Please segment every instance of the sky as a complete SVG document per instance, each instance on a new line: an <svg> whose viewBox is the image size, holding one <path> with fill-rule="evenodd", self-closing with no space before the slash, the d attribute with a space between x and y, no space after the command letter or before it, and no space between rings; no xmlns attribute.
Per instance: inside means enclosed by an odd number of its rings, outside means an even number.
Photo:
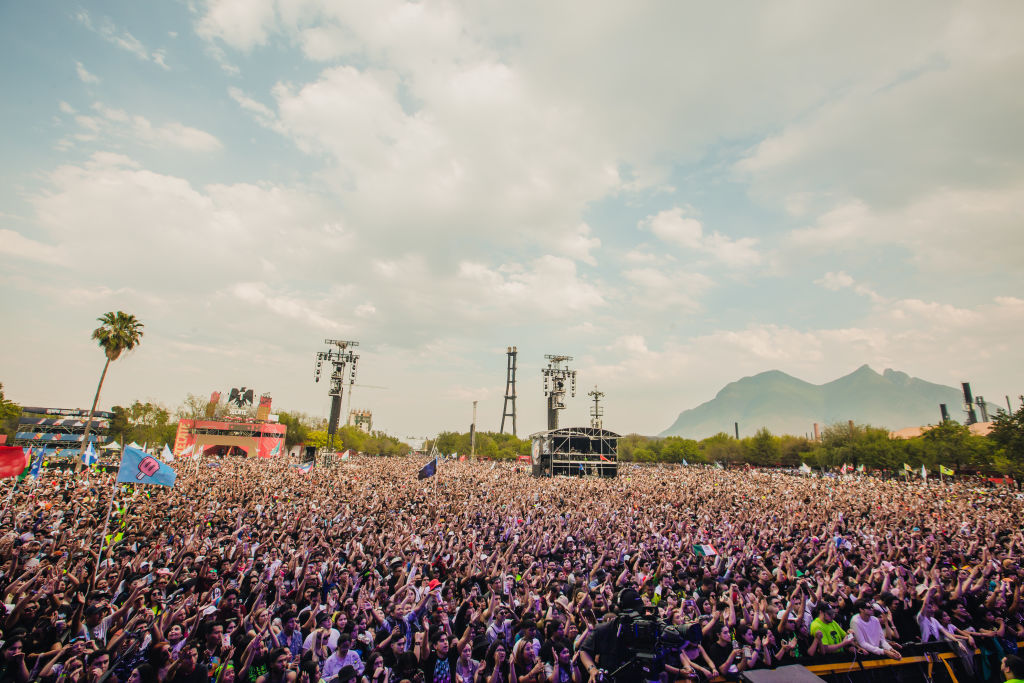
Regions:
<svg viewBox="0 0 1024 683"><path fill-rule="evenodd" d="M588 424L590 389L602 390L606 429L655 434L733 380L774 368L822 384L868 363L955 387L963 380L994 404L1024 392L1024 132L1023 3L659 2L405 2L397 0L197 0L144 3L114 0L101 3L0 3L0 321L0 379L7 397L25 405L89 408L104 359L89 335L105 311L126 310L146 324L142 345L110 366L99 407L151 399L174 409L188 395L245 386L273 395L275 408L327 415L327 382L314 383L314 360L325 339L358 340L360 358L351 407L373 410L374 426L402 438L468 430L478 400L478 429L498 431L504 406L506 346L518 347L518 434L544 429L543 355L570 354L578 381L560 423Z"/></svg>

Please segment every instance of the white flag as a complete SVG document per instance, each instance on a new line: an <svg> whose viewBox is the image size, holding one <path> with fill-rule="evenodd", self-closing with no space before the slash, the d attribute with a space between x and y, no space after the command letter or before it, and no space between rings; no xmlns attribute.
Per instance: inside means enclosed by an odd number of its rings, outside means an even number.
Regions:
<svg viewBox="0 0 1024 683"><path fill-rule="evenodd" d="M161 459L166 462L170 463L174 461L174 457L172 452L169 448L165 442L161 454Z"/></svg>

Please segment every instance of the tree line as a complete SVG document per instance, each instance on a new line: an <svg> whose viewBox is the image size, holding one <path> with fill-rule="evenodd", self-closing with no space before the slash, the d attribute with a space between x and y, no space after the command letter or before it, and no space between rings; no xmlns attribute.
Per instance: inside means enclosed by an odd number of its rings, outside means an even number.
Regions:
<svg viewBox="0 0 1024 683"><path fill-rule="evenodd" d="M1024 407L1011 414L1001 411L995 416L991 433L986 436L973 435L967 426L951 420L929 428L921 436L908 439L891 439L888 430L862 424L839 423L827 426L818 441L798 436L773 434L764 427L753 436L737 439L723 432L702 440L673 436L661 438L630 434L619 439L618 458L623 461L663 463L721 463L725 465L740 465L797 467L804 463L813 467L837 468L843 465L863 466L869 470L903 470L905 463L917 470L922 466L937 474L939 465L961 472L992 474L1009 474L1017 478L1024 475Z"/></svg>

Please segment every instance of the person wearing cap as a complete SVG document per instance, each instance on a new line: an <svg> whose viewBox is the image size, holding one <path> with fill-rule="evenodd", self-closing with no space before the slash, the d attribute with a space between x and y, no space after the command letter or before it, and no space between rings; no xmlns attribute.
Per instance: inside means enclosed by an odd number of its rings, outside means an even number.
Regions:
<svg viewBox="0 0 1024 683"><path fill-rule="evenodd" d="M314 618L314 622L315 628L311 630L304 640L302 646L303 652L307 652L314 646L314 642L319 639L321 645L329 651L333 652L337 645L337 641L340 635L340 631L331 626L331 617L328 612L324 611L318 613Z"/></svg>
<svg viewBox="0 0 1024 683"><path fill-rule="evenodd" d="M852 617L850 624L850 631L853 635L859 647L874 655L884 656L898 660L902 658L899 652L889 644L885 637L884 629L878 617L874 615L874 609L870 602L861 599L855 606L858 613Z"/></svg>
<svg viewBox="0 0 1024 683"><path fill-rule="evenodd" d="M813 655L828 654L845 649L856 649L854 635L846 632L835 619L837 612L835 605L822 601L818 606L819 616L811 622L810 633L812 642L807 654Z"/></svg>

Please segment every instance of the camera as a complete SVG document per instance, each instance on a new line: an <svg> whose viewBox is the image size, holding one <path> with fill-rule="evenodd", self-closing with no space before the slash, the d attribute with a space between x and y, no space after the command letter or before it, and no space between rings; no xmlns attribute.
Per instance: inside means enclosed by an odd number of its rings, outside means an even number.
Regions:
<svg viewBox="0 0 1024 683"><path fill-rule="evenodd" d="M657 679L664 672L666 653L671 649L681 646L684 641L683 635L677 627L667 624L664 620L639 612L624 612L617 619L617 630L620 641L626 650L627 656L625 664L616 671L607 673L604 678L621 683L633 683Z"/></svg>

